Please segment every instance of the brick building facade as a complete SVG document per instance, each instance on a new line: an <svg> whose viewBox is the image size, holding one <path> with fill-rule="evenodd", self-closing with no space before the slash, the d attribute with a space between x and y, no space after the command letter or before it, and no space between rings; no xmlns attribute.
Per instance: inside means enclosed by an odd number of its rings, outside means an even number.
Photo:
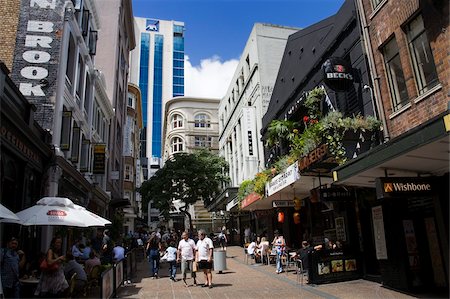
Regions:
<svg viewBox="0 0 450 299"><path fill-rule="evenodd" d="M334 169L334 185L365 187L366 193L359 198L359 210L361 242L365 267L365 277L378 280L389 287L416 293L426 292L448 294L448 288L449 238L449 157L448 153L450 125L449 84L450 79L448 43L449 1L431 0L397 1L380 0L356 0L371 73L371 92L384 127L385 142L381 145L339 167Z"/></svg>
<svg viewBox="0 0 450 299"><path fill-rule="evenodd" d="M449 92L450 72L450 62L448 54L448 17L448 1L415 0L411 1L389 1L363 0L363 5L368 27L375 64L375 71L380 84L384 115L386 116L388 133L393 138L431 119L447 110L447 96ZM392 93L393 86L389 82L388 56L386 58L386 47L395 40L401 65L395 65L402 68L405 87L405 98L400 105L395 106ZM430 50L423 57L428 60L428 71L434 73L429 75L427 84L421 84L421 70L415 69L415 64L423 63L415 59L414 39L423 41L426 49L428 40ZM419 21L418 18L423 20L423 28L417 29L425 32L417 32L416 37L409 34L413 23ZM432 57L426 57L429 53Z"/></svg>
<svg viewBox="0 0 450 299"><path fill-rule="evenodd" d="M16 37L17 28L19 19L20 0L7 0L3 1L1 6L0 4L0 14L2 17L2 21L0 24L0 30L2 38L2 42L0 44L0 60L2 60L9 70L11 69L13 60Z"/></svg>

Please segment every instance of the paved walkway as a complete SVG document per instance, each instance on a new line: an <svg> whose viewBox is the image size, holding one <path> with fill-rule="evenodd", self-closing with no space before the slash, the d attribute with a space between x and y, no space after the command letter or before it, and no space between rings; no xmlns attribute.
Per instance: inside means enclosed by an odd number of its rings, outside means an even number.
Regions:
<svg viewBox="0 0 450 299"><path fill-rule="evenodd" d="M292 272L276 274L274 265L247 264L244 261L244 256L242 247L229 247L227 253L227 270L220 274L213 272L213 289L192 286L192 279L188 278L189 287L185 287L182 281L172 282L168 277L167 264L162 264L159 275L163 276L157 279L149 279L148 263L144 262L138 265L138 270L132 284L122 287L117 294L119 298L246 298L313 298L362 298L366 299L373 298L415 298L410 296L384 288L380 284L363 280L358 280L313 286L309 285L301 285L296 282L296 275ZM197 273L200 286L204 281L203 273ZM180 279L179 273L176 279Z"/></svg>

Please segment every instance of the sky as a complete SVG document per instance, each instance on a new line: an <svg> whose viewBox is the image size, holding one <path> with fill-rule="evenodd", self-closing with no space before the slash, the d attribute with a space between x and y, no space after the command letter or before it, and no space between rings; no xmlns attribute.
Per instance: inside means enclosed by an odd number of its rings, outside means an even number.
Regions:
<svg viewBox="0 0 450 299"><path fill-rule="evenodd" d="M185 95L189 96L210 97L220 98L224 96L238 64L240 56L243 50L254 23L259 22L293 27L304 28L336 13L344 1L340 0L133 0L133 15L140 17L181 21L185 23Z"/></svg>

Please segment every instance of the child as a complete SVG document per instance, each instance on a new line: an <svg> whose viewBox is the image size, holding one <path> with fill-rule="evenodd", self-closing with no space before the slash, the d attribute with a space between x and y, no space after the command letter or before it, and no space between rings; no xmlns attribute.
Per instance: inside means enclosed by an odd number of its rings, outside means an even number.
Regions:
<svg viewBox="0 0 450 299"><path fill-rule="evenodd" d="M169 264L169 274L170 278L172 281L176 281L175 279L177 268L176 255L177 257L177 250L175 246L175 242L172 240L171 242L170 240L169 246L166 250L167 256L167 260Z"/></svg>

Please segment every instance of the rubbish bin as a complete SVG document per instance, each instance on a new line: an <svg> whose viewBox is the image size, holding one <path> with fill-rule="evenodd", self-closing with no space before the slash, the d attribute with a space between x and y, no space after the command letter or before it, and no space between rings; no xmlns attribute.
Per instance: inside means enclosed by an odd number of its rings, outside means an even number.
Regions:
<svg viewBox="0 0 450 299"><path fill-rule="evenodd" d="M222 250L217 250L213 252L214 270L219 272L220 273L224 270L226 270L226 251Z"/></svg>

